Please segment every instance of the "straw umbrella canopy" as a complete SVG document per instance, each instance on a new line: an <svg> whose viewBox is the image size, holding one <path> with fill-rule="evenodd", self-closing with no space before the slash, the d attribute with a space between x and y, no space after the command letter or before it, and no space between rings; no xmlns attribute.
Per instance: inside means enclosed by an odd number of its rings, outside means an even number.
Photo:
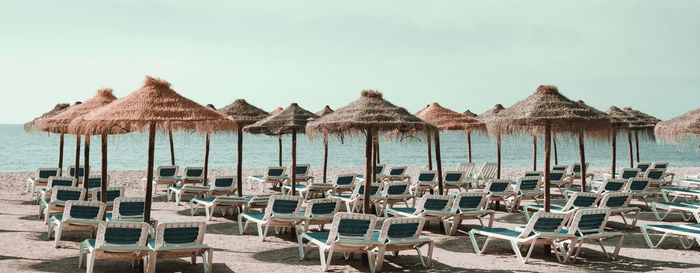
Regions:
<svg viewBox="0 0 700 273"><path fill-rule="evenodd" d="M324 148L323 170L323 183L326 183L327 175L327 170L328 148L328 135L324 134L324 140L323 138ZM334 112L327 104L323 109L315 113L317 116L321 117ZM378 145L375 147L378 148Z"/></svg>
<svg viewBox="0 0 700 273"><path fill-rule="evenodd" d="M416 116L426 122L435 125L437 128L434 133L435 139L435 153L438 177L442 175L439 132L445 130L459 130L468 133L468 158L471 163L471 148L470 133L475 130L480 131L485 131L486 129L485 123L472 117L467 116L443 107L436 102L429 105L420 111ZM442 194L442 187L440 187L439 193Z"/></svg>
<svg viewBox="0 0 700 273"><path fill-rule="evenodd" d="M282 135L278 135L278 159L279 165L281 168L282 164ZM270 112L269 113L270 116L274 115L282 111L285 108L279 107L277 107L277 108Z"/></svg>
<svg viewBox="0 0 700 273"><path fill-rule="evenodd" d="M506 109L500 112L498 118L486 121L488 132L492 135L508 134L518 132L535 133L544 132L545 140L545 164L544 168L545 190L545 210L549 212L550 202L550 181L549 177L550 167L550 141L552 129L561 132L579 135L579 142L582 143L584 132L591 137L604 138L610 134L610 119L575 102L570 100L560 93L555 86L540 85L534 94ZM582 165L581 171L582 181L582 186L585 186L585 165Z"/></svg>
<svg viewBox="0 0 700 273"><path fill-rule="evenodd" d="M486 121L498 118L500 112L506 109L500 104L496 104L496 105L488 110L477 116L476 119L486 122ZM500 180L501 172L501 135L497 134L497 176Z"/></svg>
<svg viewBox="0 0 700 273"><path fill-rule="evenodd" d="M219 131L232 131L237 129L237 123L233 120L216 111L201 105L176 93L167 81L147 76L143 86L130 94L73 121L69 127L77 132L88 135L102 135L105 140L107 134L121 134L136 131L144 132L148 130L149 141L147 162L146 187L144 222L149 222L151 213L153 168L155 135L157 129L163 131L176 130L196 131L202 133L209 133ZM106 142L103 140L103 151L106 151Z"/></svg>
<svg viewBox="0 0 700 273"><path fill-rule="evenodd" d="M380 131L386 132L396 130L401 132L424 131L428 134L437 128L433 125L425 122L411 114L404 108L396 106L382 98L382 93L372 90L364 90L360 98L330 114L326 115L308 123L306 131L310 138L316 135L331 134L343 136L348 134L355 135L364 133L366 138L365 153L365 189L369 189L371 183L375 178L372 163L372 146L373 136ZM369 190L365 190L363 207L364 213L369 213ZM443 179L438 176L439 181Z"/></svg>
<svg viewBox="0 0 700 273"><path fill-rule="evenodd" d="M624 107L623 111L637 118L643 122L643 124L636 127L634 131L635 135L636 157L636 162L640 162L639 143L639 133L641 132L645 135L652 138L654 137L654 129L657 123L661 121L661 120L657 118L637 110L635 110L629 107Z"/></svg>
<svg viewBox="0 0 700 273"><path fill-rule="evenodd" d="M611 140L612 149L611 170L611 174L614 178L616 167L616 137L618 129L622 129L629 128L629 123L623 119L620 119L607 114L607 113L600 111L593 107L589 105L585 104L585 102L581 100L576 101L581 105L588 108L592 111L596 112L600 115L608 117L610 121L612 127ZM582 158L582 164L586 161ZM583 151L580 155L584 155Z"/></svg>
<svg viewBox="0 0 700 273"><path fill-rule="evenodd" d="M76 151L76 164L75 177L79 177L79 146L81 133L69 128L69 124L74 120L85 115L110 103L117 99L112 93L113 90L109 88L99 89L94 97L85 101L81 104L70 107L61 113L51 117L37 121L36 126L41 130L57 133L69 133L76 134L77 138ZM84 161L83 186L88 190L88 180L90 172L89 156L90 142L90 136L86 134L84 146ZM106 162L102 162L102 188L103 196L106 189L107 180L106 177Z"/></svg>
<svg viewBox="0 0 700 273"><path fill-rule="evenodd" d="M255 134L262 134L273 135L292 134L292 154L291 177L291 191L293 196L296 192L296 134L305 132L307 122L311 119L318 117L315 114L301 107L296 103L292 103L288 107L274 115L270 116L243 128L244 131Z"/></svg>
<svg viewBox="0 0 700 273"><path fill-rule="evenodd" d="M474 113L469 110L467 110L463 112L463 114L469 117L471 117L476 118L478 115Z"/></svg>
<svg viewBox="0 0 700 273"><path fill-rule="evenodd" d="M53 109L30 121L24 124L23 128L27 132L38 131L34 124L37 120L42 119L49 118L58 114L66 110L71 105L66 103L57 104ZM59 151L58 168L62 171L63 159L64 137L64 133L60 133L60 138Z"/></svg>
<svg viewBox="0 0 700 273"><path fill-rule="evenodd" d="M629 114L621 109L615 106L611 106L606 112L611 117L625 122L628 126L626 127L628 144L629 158L629 164L632 169L634 162L633 150L632 141L632 137L631 130L639 127L644 126L644 122L638 118L634 116ZM617 135L613 132L613 136Z"/></svg>
<svg viewBox="0 0 700 273"><path fill-rule="evenodd" d="M270 116L267 112L246 102L244 99L237 99L232 103L220 109L219 112L230 117L237 122L239 126L237 130L237 179L238 193L239 197L242 196L242 150L243 138L242 127L252 124L265 118Z"/></svg>
<svg viewBox="0 0 700 273"><path fill-rule="evenodd" d="M672 142L680 141L689 136L693 136L697 137L700 136L700 108L698 108L680 116L664 121L659 122L656 126L654 132L657 138L662 138L667 141Z"/></svg>

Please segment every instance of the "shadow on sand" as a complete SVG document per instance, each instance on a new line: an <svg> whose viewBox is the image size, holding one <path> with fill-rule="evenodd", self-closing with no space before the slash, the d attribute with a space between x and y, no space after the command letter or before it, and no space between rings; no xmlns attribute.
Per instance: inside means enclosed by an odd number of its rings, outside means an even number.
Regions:
<svg viewBox="0 0 700 273"><path fill-rule="evenodd" d="M29 268L36 271L68 273L77 272L81 272L85 270L84 268L78 268L78 258L76 254L76 257L72 257L56 260L50 260L28 266ZM157 272L205 272L200 257L195 265L191 264L188 259L176 259L158 260L156 266ZM94 272L140 272L140 266L132 267L130 261L122 260L97 260L94 268ZM234 272L226 265L222 263L213 263L212 268L212 272Z"/></svg>

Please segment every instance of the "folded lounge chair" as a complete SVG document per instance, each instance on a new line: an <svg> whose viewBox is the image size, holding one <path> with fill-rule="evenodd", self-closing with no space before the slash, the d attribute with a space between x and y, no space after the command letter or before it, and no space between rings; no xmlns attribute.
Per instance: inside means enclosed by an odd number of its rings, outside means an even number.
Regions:
<svg viewBox="0 0 700 273"><path fill-rule="evenodd" d="M464 173L464 179L471 179L473 175L473 172L475 165L474 163L459 163L456 169L456 171L460 171Z"/></svg>
<svg viewBox="0 0 700 273"><path fill-rule="evenodd" d="M610 259L617 259L618 254L624 238L624 234L620 232L615 232L605 231L605 226L610 214L610 209L582 209L577 211L570 224L567 228L566 233L577 237L571 244L571 247L576 249L571 262L575 262L579 255L582 248L583 243L588 242L595 242L599 244L604 254ZM612 257L608 254L603 244L603 240L616 239L618 240Z"/></svg>
<svg viewBox="0 0 700 273"><path fill-rule="evenodd" d="M62 170L58 168L38 168L35 173L34 176L27 179L27 191L34 194L37 186L48 186L49 177L54 176L60 176Z"/></svg>
<svg viewBox="0 0 700 273"><path fill-rule="evenodd" d="M272 166L266 168L264 175L257 175L249 176L247 180L248 180L248 188L251 189L253 185L257 181L259 190L264 190L264 184L269 183L274 185L272 186L280 186L286 180L286 176L284 174L287 168L283 167Z"/></svg>
<svg viewBox="0 0 700 273"><path fill-rule="evenodd" d="M682 225L642 225L641 230L648 246L653 249L658 247L666 238L673 237L678 237L684 249L689 249L696 243L700 245L700 224L686 224ZM656 243L652 242L649 231L663 233L661 239Z"/></svg>
<svg viewBox="0 0 700 273"><path fill-rule="evenodd" d="M149 268L148 272L156 272L156 261L162 259L191 258L192 264L196 264L197 257L201 257L203 262L204 272L212 272L212 264L213 248L203 243L206 227L205 222L172 222L168 223L161 223L157 225L155 239L148 239L148 246L155 254L148 258Z"/></svg>
<svg viewBox="0 0 700 273"><path fill-rule="evenodd" d="M105 204L101 202L79 201L70 201L66 202L63 214L53 215L48 222L48 233L47 237L50 241L53 232L55 239L54 244L54 248L57 248L63 231L73 230L74 231L90 231L92 235L97 229L98 224L100 223L105 212Z"/></svg>
<svg viewBox="0 0 700 273"><path fill-rule="evenodd" d="M77 201L84 200L85 195L86 191L84 188L73 187L59 186L55 186L52 190L50 199L42 199L40 203L40 217L43 216L44 218L44 223L47 223L51 213L58 213L63 212L65 207L65 203L69 201Z"/></svg>
<svg viewBox="0 0 700 273"><path fill-rule="evenodd" d="M296 226L300 222L301 218L299 214L300 209L303 202L303 198L298 196L284 195L274 195L269 198L269 202L264 212L245 212L238 215L238 223L240 235L246 230L248 225L252 222L257 225L258 235L261 241L264 241L270 227L279 228L291 228ZM245 226L243 223L245 218Z"/></svg>
<svg viewBox="0 0 700 273"><path fill-rule="evenodd" d="M174 186L178 183L179 179L177 174L179 167L175 165L170 166L158 166L156 170L156 177L153 178L153 191L157 193L157 186L163 184L168 186ZM142 180L142 186L145 190L147 180L145 176Z"/></svg>
<svg viewBox="0 0 700 273"><path fill-rule="evenodd" d="M433 241L429 238L420 238L421 231L426 220L418 217L409 217L407 218L390 218L384 221L381 229L373 231L371 240L376 242L376 246L368 252L368 258L370 265L376 271L381 271L386 251L392 252L397 257L400 251L407 250L415 250L417 253L423 267L428 268L431 266L433 247ZM420 248L425 245L428 245L427 261L425 261L421 253Z"/></svg>
<svg viewBox="0 0 700 273"><path fill-rule="evenodd" d="M489 215L489 219L487 227L491 228L494 218L494 210L485 209L489 198L488 193L482 192L467 192L463 193L460 193L456 195L450 209L448 210L451 215L450 217L445 218L450 227L449 235L454 235L458 229L463 220L470 219L477 219L483 229L484 225L483 218Z"/></svg>
<svg viewBox="0 0 700 273"><path fill-rule="evenodd" d="M139 260L143 261L144 272L150 272L148 269L148 255L155 261L155 253L146 245L150 228L150 225L146 223L128 222L103 222L98 225L96 238L83 241L80 246L79 255L79 267L83 267L83 260L86 260L86 273L92 273L97 259L118 259L135 261Z"/></svg>
<svg viewBox="0 0 700 273"><path fill-rule="evenodd" d="M486 182L492 179L496 179L497 175L498 165L495 163L486 162L481 167L478 174L473 179L469 179L468 182L472 183L471 188L483 188Z"/></svg>

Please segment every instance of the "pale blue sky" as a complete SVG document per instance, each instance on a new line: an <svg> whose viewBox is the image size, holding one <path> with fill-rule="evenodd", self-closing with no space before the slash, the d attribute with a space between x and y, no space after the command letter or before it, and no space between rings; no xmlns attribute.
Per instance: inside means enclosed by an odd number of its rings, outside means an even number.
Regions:
<svg viewBox="0 0 700 273"><path fill-rule="evenodd" d="M434 101L459 112L469 109L479 114L499 102L507 106L533 93L539 84L555 84L571 99L580 99L604 111L611 105L631 106L666 120L698 107L700 89L700 1L405 1L40 1L4 1L0 13L0 88L4 102L0 123L23 123L50 109L56 102L72 102L92 97L99 87L112 87L119 98L140 87L146 74L161 77L171 82L176 91L203 104L212 103L218 108L240 97L266 110L296 102L314 112L328 104L335 109L357 99L362 89L380 89L388 100L413 112Z"/></svg>

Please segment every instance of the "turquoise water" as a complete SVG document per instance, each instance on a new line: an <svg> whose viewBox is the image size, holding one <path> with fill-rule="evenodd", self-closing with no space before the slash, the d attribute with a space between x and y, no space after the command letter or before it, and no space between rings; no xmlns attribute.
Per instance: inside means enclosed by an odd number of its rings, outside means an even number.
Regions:
<svg viewBox="0 0 700 273"><path fill-rule="evenodd" d="M0 125L0 171L29 171L41 167L57 166L59 134L26 133L20 125ZM146 169L147 147L147 135L139 133L109 137L109 169L120 170ZM658 143L651 140L641 140L640 145L641 161L670 161L672 166L695 167L700 166L700 150L697 143L690 143L678 146ZM380 160L390 166L403 165L418 167L427 165L425 141L413 139L409 141L393 141L382 139L380 143ZM260 168L277 164L278 156L277 137L244 134L243 168ZM329 167L364 167L364 138L346 138L344 143L335 138L329 138ZM179 166L202 166L204 159L204 137L198 134L176 133L174 137L176 161ZM510 136L502 140L502 161L504 167L525 167L532 165L532 138L525 136ZM214 169L235 168L236 146L236 136L231 134L215 134L211 136L210 167ZM442 132L441 137L441 148L443 167L454 167L460 162L466 162L467 154L466 136L459 132ZM314 168L322 166L323 154L322 138L308 139L306 135L298 135L297 163L310 163ZM480 164L486 161L496 162L496 143L485 136L472 135L473 162ZM605 167L610 165L610 143L598 141L586 141L586 159L594 167ZM560 136L557 141L559 162L566 164L579 160L578 142ZM159 133L156 138L155 165L169 165L170 159L167 135ZM629 165L626 135L618 137L617 159L619 168ZM65 135L64 166L73 164L75 156L75 136ZM100 163L100 137L93 137L90 153L92 168L98 168ZM285 165L291 164L291 136L283 136L283 160ZM543 145L540 140L538 144L538 167L543 165Z"/></svg>

